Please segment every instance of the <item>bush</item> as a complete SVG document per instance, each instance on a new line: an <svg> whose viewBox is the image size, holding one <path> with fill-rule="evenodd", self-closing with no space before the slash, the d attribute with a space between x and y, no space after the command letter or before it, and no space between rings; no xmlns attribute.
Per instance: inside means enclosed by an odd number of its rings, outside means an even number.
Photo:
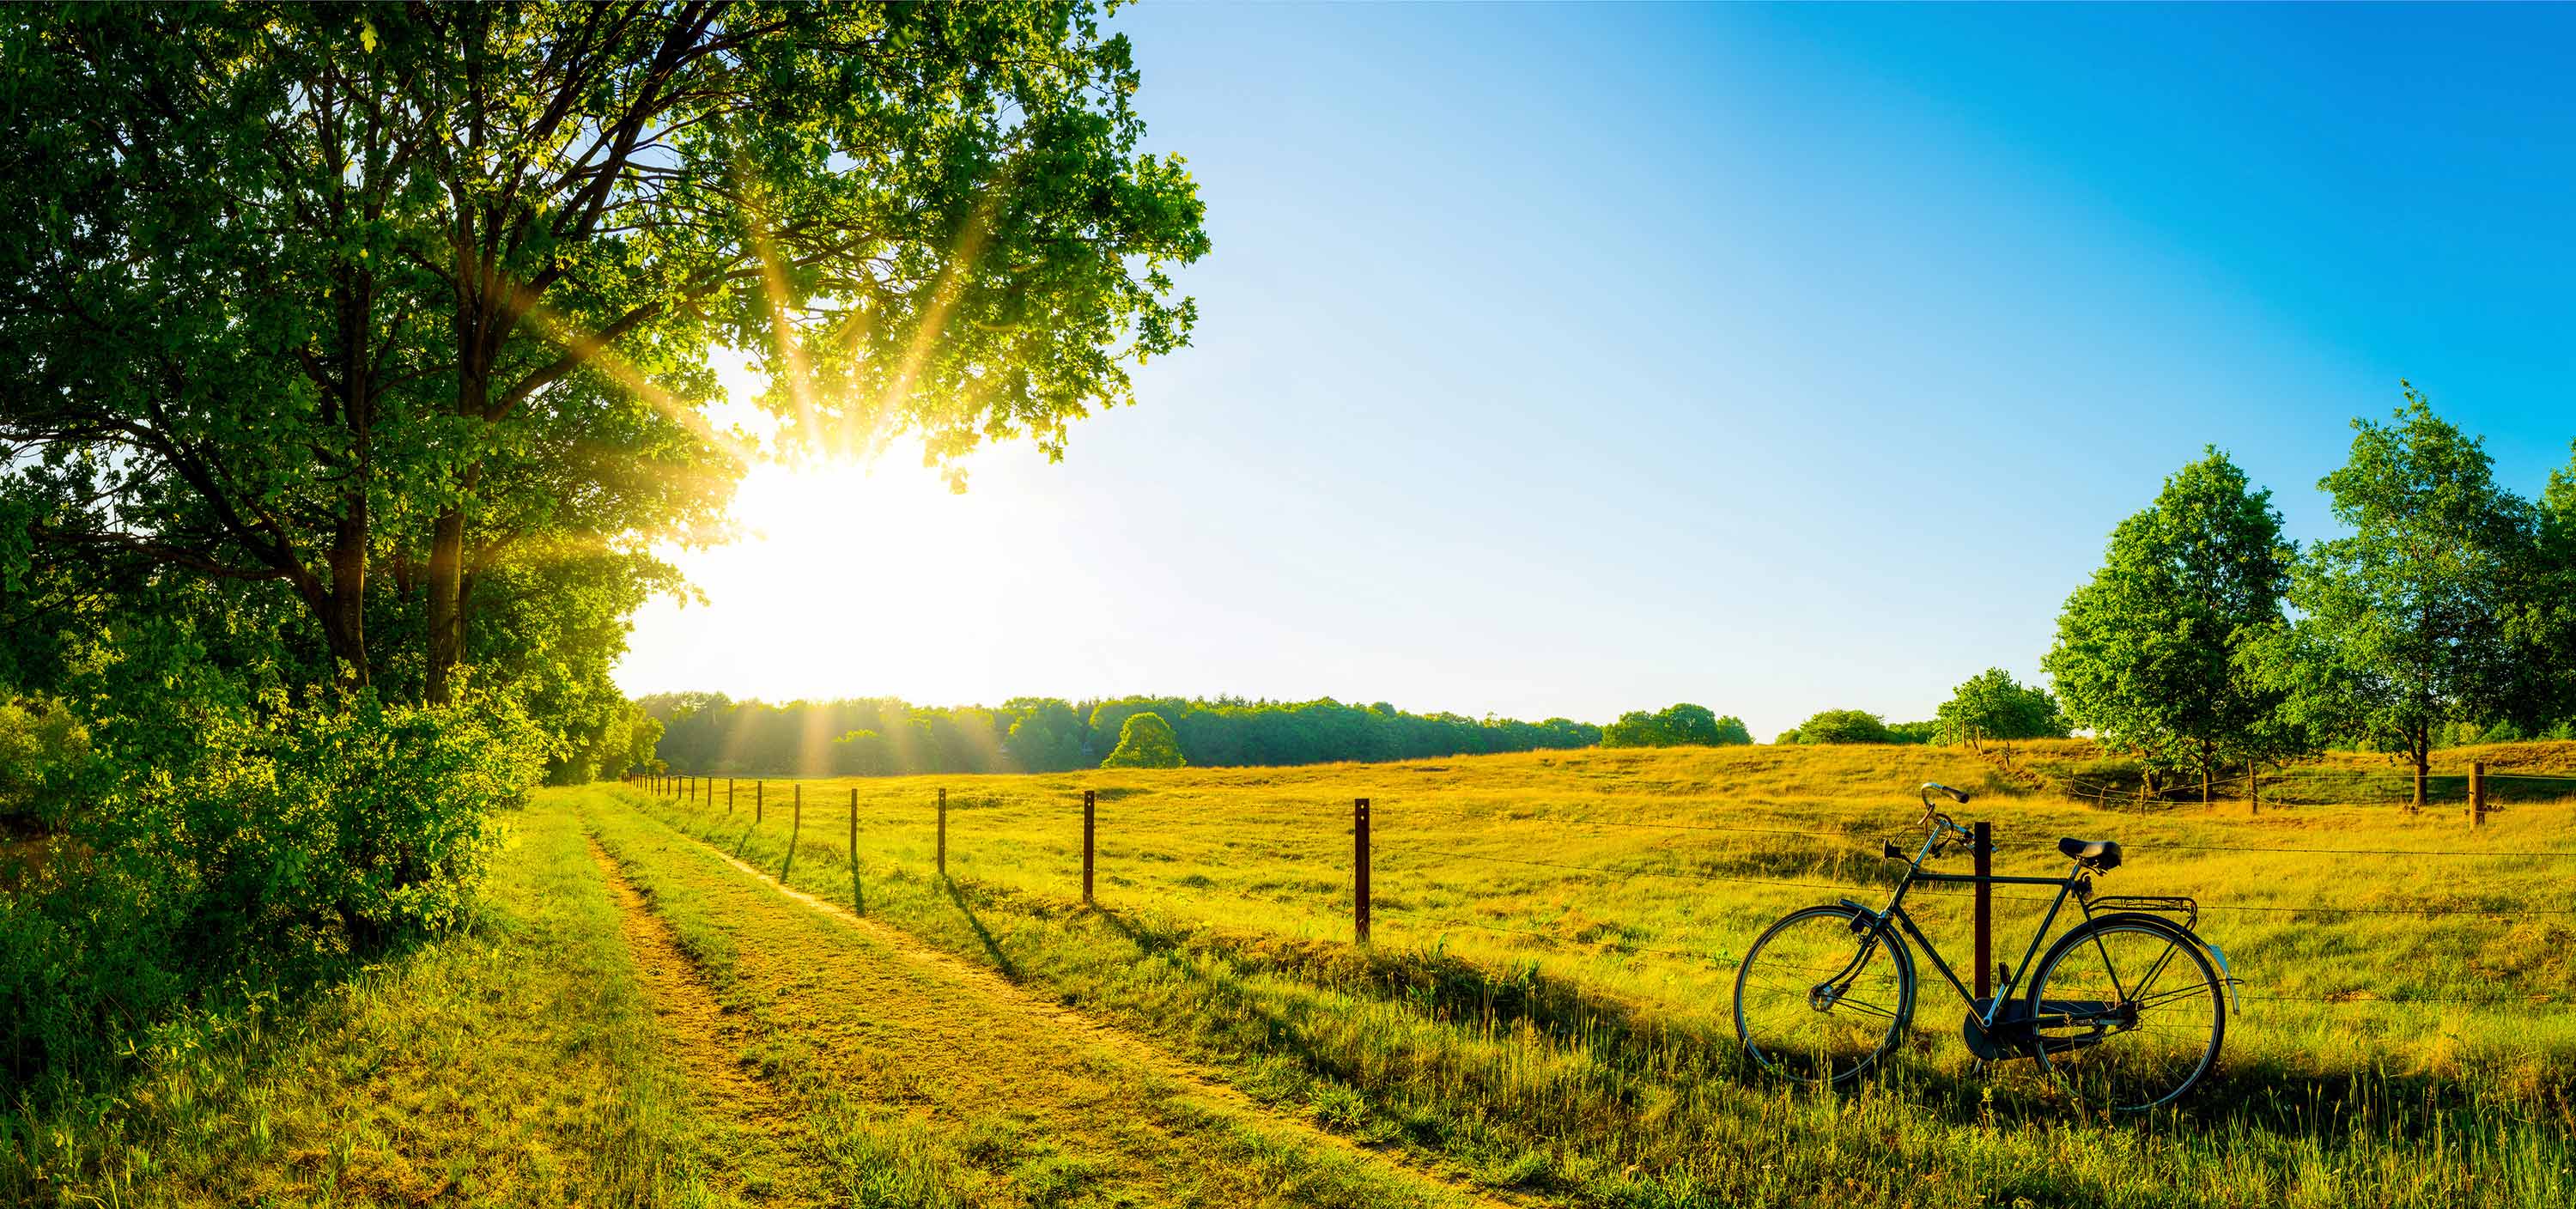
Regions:
<svg viewBox="0 0 2576 1209"><path fill-rule="evenodd" d="M78 780L88 758L88 737L86 731L61 703L0 695L0 834L57 830L66 819L71 784Z"/></svg>
<svg viewBox="0 0 2576 1209"><path fill-rule="evenodd" d="M210 985L291 982L342 958L374 953L396 939L459 922L496 840L491 811L515 802L543 769L543 738L513 706L483 698L447 707L389 706L364 693L294 705L272 698L259 709L196 706L193 756L171 768L117 763L110 747L95 761L93 793L43 867L0 902L0 1063L21 1075L48 1068L66 1074L101 1061L118 1033L146 1023ZM128 717L108 732L158 728Z"/></svg>

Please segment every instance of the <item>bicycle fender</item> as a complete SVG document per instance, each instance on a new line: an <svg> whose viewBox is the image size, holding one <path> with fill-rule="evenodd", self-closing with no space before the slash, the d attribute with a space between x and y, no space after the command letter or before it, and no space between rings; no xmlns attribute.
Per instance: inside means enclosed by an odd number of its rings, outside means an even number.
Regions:
<svg viewBox="0 0 2576 1209"><path fill-rule="evenodd" d="M2241 1000L2237 989L2240 982L2233 974L2225 955L2218 945L2194 936L2213 959L2218 968L2222 984L2227 990L2229 1012L2241 1014Z"/></svg>

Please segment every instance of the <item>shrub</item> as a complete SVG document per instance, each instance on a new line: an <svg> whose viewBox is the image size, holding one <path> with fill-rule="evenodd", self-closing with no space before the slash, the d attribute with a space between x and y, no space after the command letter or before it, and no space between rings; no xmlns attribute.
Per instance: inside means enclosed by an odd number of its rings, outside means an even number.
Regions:
<svg viewBox="0 0 2576 1209"><path fill-rule="evenodd" d="M57 830L66 819L71 784L76 781L88 759L87 732L61 703L0 695L0 832Z"/></svg>
<svg viewBox="0 0 2576 1209"><path fill-rule="evenodd" d="M84 808L42 869L0 901L0 1063L19 1073L72 1070L99 1062L117 1033L148 1022L207 985L290 981L337 958L367 955L398 938L459 922L496 840L491 811L514 801L543 771L544 741L515 706L483 697L446 707L388 705L365 692L295 704L272 698L256 709L200 703L188 709L195 751L173 767L116 762L113 747L102 750ZM156 730L177 720L128 717L107 732Z"/></svg>

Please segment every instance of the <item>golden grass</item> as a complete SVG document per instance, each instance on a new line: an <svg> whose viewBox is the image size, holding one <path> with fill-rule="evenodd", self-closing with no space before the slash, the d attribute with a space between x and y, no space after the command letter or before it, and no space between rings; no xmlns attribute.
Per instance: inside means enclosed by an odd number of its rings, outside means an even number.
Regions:
<svg viewBox="0 0 2576 1209"><path fill-rule="evenodd" d="M2410 816L2383 807L2102 809L2018 788L1973 754L1940 748L1762 748L1542 753L1404 764L765 783L763 820L752 823L752 781L687 802L625 796L669 824L777 869L787 861L792 798L805 803L792 877L806 891L850 898L845 828L854 791L869 909L950 949L1070 996L1366 1136L1420 1148L1493 1184L1597 1203L1704 1203L1702 1193L1803 1204L1835 1178L1885 1178L1887 1156L1827 1162L1762 1135L1789 1123L1849 1142L1855 1113L1901 1145L1990 1147L2012 1171L2042 1162L2048 1136L2098 1195L2034 1203L2453 1203L2548 1203L2571 1189L2566 1147L2576 1046L2569 950L2575 891L2576 806L2514 804L2473 834L2449 811ZM1926 779L1986 791L1961 817L1991 819L2004 848L1998 871L2057 874L2057 836L2120 839L2129 856L2103 893L2193 893L2209 908L2201 926L2249 983L2220 1071L2187 1113L2150 1132L2074 1124L2052 1089L2012 1067L1990 1080L1966 1066L1955 998L1926 968L1914 1039L1893 1077L1840 1109L1745 1078L1731 1055L1731 958L1780 913L1886 879L1876 840L1914 836L1912 786ZM1351 949L1350 799L1374 800L1376 949ZM1964 898L1910 900L1955 965L1969 960ZM1098 912L1078 910L1081 790L1098 792ZM1996 956L2017 964L2041 903L1998 902ZM2196 1182L2189 1194L2123 1172L2141 1145ZM930 876L934 792L949 791L949 884ZM1911 1156L1950 1171L1955 1158Z"/></svg>

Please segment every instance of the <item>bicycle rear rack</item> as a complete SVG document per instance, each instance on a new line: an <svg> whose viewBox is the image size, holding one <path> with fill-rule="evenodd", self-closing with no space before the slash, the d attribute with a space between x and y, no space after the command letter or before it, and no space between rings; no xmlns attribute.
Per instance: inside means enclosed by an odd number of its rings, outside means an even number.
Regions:
<svg viewBox="0 0 2576 1209"><path fill-rule="evenodd" d="M2196 927L2199 917L2199 908L2195 899L2183 896L2097 896L2085 900L2095 913L2110 911L2129 911L2182 916L2182 930L2201 946L2215 961L2232 1010L2242 1010L2242 1000L2239 989L2243 981L2234 975L2226 956L2219 946L2199 936Z"/></svg>
<svg viewBox="0 0 2576 1209"><path fill-rule="evenodd" d="M2181 896L2097 896L2089 899L2086 904L2096 914L2108 911L2130 911L2183 916L2183 929L2197 937L2196 928L2199 917L2199 909L2195 899Z"/></svg>

